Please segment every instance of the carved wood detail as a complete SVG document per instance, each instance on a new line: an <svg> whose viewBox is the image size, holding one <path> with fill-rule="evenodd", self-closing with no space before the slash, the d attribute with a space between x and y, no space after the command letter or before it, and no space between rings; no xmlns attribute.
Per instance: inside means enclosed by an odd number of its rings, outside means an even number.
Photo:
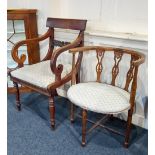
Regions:
<svg viewBox="0 0 155 155"><path fill-rule="evenodd" d="M50 117L51 127L54 128L55 128L55 110L54 99L53 98L55 97L51 96L49 98L49 103Z"/></svg>
<svg viewBox="0 0 155 155"><path fill-rule="evenodd" d="M102 62L104 55L105 51L104 50L96 49L96 54L97 60L98 62L96 66L97 78L97 82L101 82L101 78L100 80L101 74L103 69Z"/></svg>
<svg viewBox="0 0 155 155"><path fill-rule="evenodd" d="M57 40L54 40L53 45L57 46L62 47L66 45L70 44L70 42L61 41Z"/></svg>
<svg viewBox="0 0 155 155"><path fill-rule="evenodd" d="M115 80L119 72L119 62L121 61L123 54L121 51L115 50L114 53L114 61L115 61L114 65L112 69L112 80L111 84L114 85L115 85Z"/></svg>
<svg viewBox="0 0 155 155"><path fill-rule="evenodd" d="M30 39L38 37L37 19L37 10L35 9L8 9L7 12L7 20L9 20L13 21L14 34L15 33L17 33L16 30L14 23L15 20L22 20L24 22L24 26L25 34L26 39ZM27 54L28 64L34 64L39 62L40 60L39 44L38 42L34 42L31 44L32 43L27 44ZM13 43L15 46L15 42L10 42ZM13 37L13 36L14 35L10 36Z"/></svg>
<svg viewBox="0 0 155 155"><path fill-rule="evenodd" d="M42 41L51 36L51 30L48 30L45 34L37 38L28 39L17 42L13 48L12 47L12 51L11 54L13 59L17 64L18 62L18 66L19 68L24 66L24 61L26 60L26 56L27 55L23 54L19 56L18 54L18 50L20 46L27 44L27 45L30 44L37 42L38 43L40 41Z"/></svg>
<svg viewBox="0 0 155 155"><path fill-rule="evenodd" d="M126 81L125 88L124 88L127 92L130 84L130 83L132 80L134 76L134 72L135 66L133 62L133 61L137 60L135 58L135 56L131 55L130 66L130 67L127 73L126 77Z"/></svg>

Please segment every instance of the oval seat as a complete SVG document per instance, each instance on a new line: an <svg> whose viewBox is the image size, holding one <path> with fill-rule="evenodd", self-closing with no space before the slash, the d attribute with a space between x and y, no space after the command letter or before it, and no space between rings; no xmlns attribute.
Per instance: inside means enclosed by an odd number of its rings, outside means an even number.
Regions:
<svg viewBox="0 0 155 155"><path fill-rule="evenodd" d="M130 95L128 92L118 87L102 83L94 82L90 82L86 83L81 83L74 85L72 85L69 89L67 93L67 95L71 102L78 106L79 106L84 109L100 113L112 114L119 113L130 108L130 102L129 104Z"/></svg>

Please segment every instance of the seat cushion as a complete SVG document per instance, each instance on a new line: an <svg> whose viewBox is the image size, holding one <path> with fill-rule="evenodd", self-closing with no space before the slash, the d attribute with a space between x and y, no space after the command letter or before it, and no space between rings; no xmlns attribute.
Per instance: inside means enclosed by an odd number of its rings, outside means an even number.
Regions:
<svg viewBox="0 0 155 155"><path fill-rule="evenodd" d="M48 61L44 61L36 64L30 65L25 66L21 68L11 72L11 76L16 78L27 82L32 84L36 86L38 86L42 88L47 88L48 85L54 82L55 82L55 76L52 72L50 66L50 60L46 60ZM62 74L62 78L63 77L70 72L72 67L71 66L70 64L65 64L64 67Z"/></svg>
<svg viewBox="0 0 155 155"><path fill-rule="evenodd" d="M74 85L70 87L67 93L67 95L71 102L82 108L92 111L100 113L112 114L119 113L130 108L129 100L130 96L130 94L124 90L120 88L106 84L95 82L90 82L86 83L82 83Z"/></svg>

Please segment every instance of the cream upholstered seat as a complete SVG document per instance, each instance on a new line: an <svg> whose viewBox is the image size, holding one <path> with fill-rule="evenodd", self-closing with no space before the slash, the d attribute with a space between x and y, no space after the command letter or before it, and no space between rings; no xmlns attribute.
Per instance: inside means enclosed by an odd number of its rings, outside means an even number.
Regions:
<svg viewBox="0 0 155 155"><path fill-rule="evenodd" d="M16 70L11 72L11 76L16 78L27 82L39 87L44 88L46 89L48 85L54 82L55 82L55 76L52 72L50 66L50 60L45 61L41 62L40 62L36 64L30 65L25 66ZM62 74L62 78L63 77L68 74L71 70L71 64L65 64L64 67Z"/></svg>
<svg viewBox="0 0 155 155"><path fill-rule="evenodd" d="M130 98L130 94L122 89L117 87L116 87L106 84L95 82L89 82L87 83L82 83L74 85L70 87L67 93L67 95L71 102L82 108L95 112L101 113L112 114L121 112L130 108L129 100Z"/></svg>

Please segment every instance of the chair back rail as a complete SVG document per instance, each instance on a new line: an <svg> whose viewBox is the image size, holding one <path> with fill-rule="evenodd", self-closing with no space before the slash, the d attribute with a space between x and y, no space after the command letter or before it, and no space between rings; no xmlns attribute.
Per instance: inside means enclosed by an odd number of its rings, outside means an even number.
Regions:
<svg viewBox="0 0 155 155"><path fill-rule="evenodd" d="M68 29L77 30L84 31L86 27L86 22L88 21L84 20L72 19L68 19L52 18L47 18L46 26L50 28L57 28Z"/></svg>

